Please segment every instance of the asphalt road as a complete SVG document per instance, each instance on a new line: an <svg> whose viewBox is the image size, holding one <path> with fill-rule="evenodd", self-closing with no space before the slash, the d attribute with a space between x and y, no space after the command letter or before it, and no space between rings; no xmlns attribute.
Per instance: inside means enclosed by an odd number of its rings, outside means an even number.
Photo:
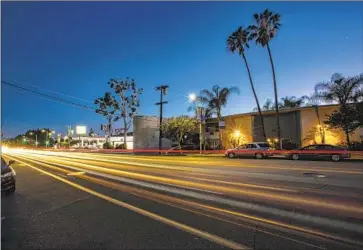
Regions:
<svg viewBox="0 0 363 250"><path fill-rule="evenodd" d="M268 249L363 249L363 162L294 161L277 159L230 159L218 157L160 156L109 155L93 153L53 152L18 150L5 154L6 160L16 159L14 167L17 173L17 191L12 195L2 197L2 249L22 248L43 249L85 248L89 249L152 248L223 248Z"/></svg>

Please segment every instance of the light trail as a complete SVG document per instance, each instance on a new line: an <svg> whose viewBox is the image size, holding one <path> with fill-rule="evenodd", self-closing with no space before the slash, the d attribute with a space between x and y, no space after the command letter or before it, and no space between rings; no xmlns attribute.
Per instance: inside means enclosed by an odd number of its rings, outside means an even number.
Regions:
<svg viewBox="0 0 363 250"><path fill-rule="evenodd" d="M93 170L99 172L141 180L149 182L155 182L163 184L168 184L181 186L185 186L189 188L194 188L222 193L228 193L246 196L252 198L260 197L266 200L274 200L282 202L288 202L292 204L313 206L321 208L326 208L348 212L363 215L363 208L361 205L351 204L338 204L337 202L333 201L328 202L315 199L302 198L298 197L298 198L288 195L277 194L270 192L262 192L230 187L205 184L163 177L137 173L120 170L112 169L81 163L76 163L69 160L61 160L47 159L62 165L64 167L69 167L71 165L81 167L78 171Z"/></svg>
<svg viewBox="0 0 363 250"><path fill-rule="evenodd" d="M363 233L363 227L360 225L337 220L303 214L294 212L290 212L274 208L238 201L233 200L212 195L202 194L184 190L177 189L169 187L146 182L139 181L102 173L89 170L85 170L80 168L68 166L67 165L57 164L57 165L79 171L84 171L90 174L106 178L113 180L120 181L140 186L162 191L166 191L170 193L174 193L179 195L183 195L198 199L216 202L229 205L240 208L248 209L252 211L257 211L277 216L279 216L310 223L315 224L322 225L334 228L343 229L356 232ZM38 159L35 161L24 158L35 163L52 168L55 167L42 162Z"/></svg>
<svg viewBox="0 0 363 250"><path fill-rule="evenodd" d="M235 220L234 216L238 219L243 221L248 220L253 220L253 223L263 223L263 227L275 226L278 228L272 227L273 230L285 231L289 233L295 234L298 232L298 235L303 236L308 238L312 236L317 237L321 240L325 241L328 239L344 242L347 244L351 244L363 246L361 242L356 241L334 235L324 233L314 230L266 219L226 209L218 208L210 205L206 205L199 203L152 192L145 190L123 185L121 184L104 180L85 175L77 176L77 177L115 189L135 195L139 197L183 209L194 213L212 218L239 226L249 228L263 233L293 241L313 247L321 249L325 249L325 248L311 244L285 236L252 227L245 224L236 223L235 221L229 220L214 216L213 214L207 214L204 212L212 212L216 213L220 216L233 216L231 219ZM37 163L39 164L64 173L73 173L70 171L43 163ZM203 209L203 213L197 211L194 209ZM291 230L298 231L296 232L292 232ZM22 162L23 164L27 165L26 163Z"/></svg>
<svg viewBox="0 0 363 250"><path fill-rule="evenodd" d="M100 157L93 157L90 155L94 153L61 152L39 151L32 150L28 153L47 155L57 155L66 157L71 158L75 158L101 161L108 162L112 162L128 164L138 166L145 166L150 167L170 169L179 170L186 170L190 171L192 169L193 172L194 170L202 171L206 169L200 168L196 169L192 166L178 166L162 165L157 162L152 164L148 163L139 163L132 161L124 160L129 157L132 159L150 162L160 156L154 156L154 158L146 159L142 159L150 156L119 156L104 154L96 154ZM281 167L269 166L267 163L263 164L255 165L251 164L247 165L243 165L240 163L234 164L233 161L229 161L227 165L225 161L223 161L212 159L213 165L223 165L227 167L239 167L257 169L287 170L288 171L307 171L326 172L331 173L354 174L363 174L363 169L347 170L342 168L341 170L336 168L334 169L330 168L328 169L323 167L317 168L303 168L291 165L287 167ZM183 161L175 159L180 157L167 156L172 159L157 159L161 162L166 162L170 164L174 164L178 162L184 165L187 161L189 164L193 163L199 166L205 165L210 166L211 163L207 157L203 157L206 159L194 160L195 157L183 157ZM123 161L117 160L119 161L104 159L99 158L111 158L122 159ZM192 161L188 160L188 158L192 158Z"/></svg>
<svg viewBox="0 0 363 250"><path fill-rule="evenodd" d="M201 230L192 227L175 221L148 211L137 207L103 194L90 189L60 177L56 175L46 171L24 162L20 162L25 165L37 171L54 178L58 180L85 192L105 200L114 204L132 211L163 223L178 229L189 233L210 241L221 245L227 247L235 249L251 249L246 246L223 238ZM15 160L14 158L10 157L11 158Z"/></svg>

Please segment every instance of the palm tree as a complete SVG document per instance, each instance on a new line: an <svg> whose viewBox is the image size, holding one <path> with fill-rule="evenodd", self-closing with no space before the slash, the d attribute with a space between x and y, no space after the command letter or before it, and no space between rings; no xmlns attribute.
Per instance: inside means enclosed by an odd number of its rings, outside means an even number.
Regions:
<svg viewBox="0 0 363 250"><path fill-rule="evenodd" d="M282 108L295 108L300 107L304 105L305 100L308 100L309 97L305 95L299 98L297 98L294 96L288 97L288 96L281 98L282 103L279 103L279 107Z"/></svg>
<svg viewBox="0 0 363 250"><path fill-rule="evenodd" d="M263 104L262 109L264 111L270 111L274 109L274 104L271 99L266 99L265 103ZM256 107L252 110L254 111L258 111L258 108Z"/></svg>
<svg viewBox="0 0 363 250"><path fill-rule="evenodd" d="M270 48L269 43L275 36L280 26L280 14L274 14L270 11L267 8L264 12L259 14L257 13L254 14L254 19L257 25L252 25L247 28L251 32L248 40L255 40L258 45L259 43L262 47L266 47L268 52L271 66L272 70L274 91L275 103L276 116L277 134L278 139L280 142L281 135L279 114L278 101L277 88L274 65Z"/></svg>
<svg viewBox="0 0 363 250"><path fill-rule="evenodd" d="M319 83L315 85L315 97L319 100L321 100L327 103L338 103L341 107L345 107L349 103L362 101L363 97L363 74L353 77L349 77L345 78L342 74L336 73L332 75L330 82L325 82Z"/></svg>
<svg viewBox="0 0 363 250"><path fill-rule="evenodd" d="M256 92L254 86L250 70L245 53L245 49L249 49L248 39L249 35L249 31L241 26L237 29L237 30L230 35L227 40L227 47L229 51L233 53L237 53L243 58L247 71L252 91L257 105L257 109L259 113L262 128L263 136L266 140L266 136L264 122L261 109Z"/></svg>
<svg viewBox="0 0 363 250"><path fill-rule="evenodd" d="M207 106L210 110L210 112L215 112L215 113L217 117L218 125L222 118L222 108L225 107L231 94L235 93L237 94L241 93L237 87L232 87L228 88L226 87L222 88L218 85L214 85L211 91L207 89L203 89L200 93L200 94L199 98L201 103L206 104ZM222 145L222 141L221 132L219 132L219 138L221 147Z"/></svg>

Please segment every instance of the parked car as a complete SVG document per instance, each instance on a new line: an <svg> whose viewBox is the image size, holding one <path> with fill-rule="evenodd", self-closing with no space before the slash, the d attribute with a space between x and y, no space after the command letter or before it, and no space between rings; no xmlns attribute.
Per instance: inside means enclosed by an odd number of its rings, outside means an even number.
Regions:
<svg viewBox="0 0 363 250"><path fill-rule="evenodd" d="M273 155L270 151L272 148L268 143L264 142L254 142L246 144L233 149L229 149L225 152L225 156L232 158L244 156L245 157L254 157L257 159L262 159Z"/></svg>
<svg viewBox="0 0 363 250"><path fill-rule="evenodd" d="M184 153L179 150L199 150L199 145L182 145L181 147L177 146L176 147L172 147L165 152L166 155L181 155Z"/></svg>
<svg viewBox="0 0 363 250"><path fill-rule="evenodd" d="M2 156L1 159L1 188L2 194L10 194L15 192L16 186L16 173L12 167L10 165L14 164L15 162L16 161L10 160L8 164L3 158Z"/></svg>
<svg viewBox="0 0 363 250"><path fill-rule="evenodd" d="M342 159L350 158L352 156L351 155L346 148L336 146L328 144L313 144L315 145L310 145L301 148L297 150L302 152L296 152L296 150L292 150L292 152L289 152L287 156L291 159L293 160L306 159L329 159L336 162L341 160Z"/></svg>

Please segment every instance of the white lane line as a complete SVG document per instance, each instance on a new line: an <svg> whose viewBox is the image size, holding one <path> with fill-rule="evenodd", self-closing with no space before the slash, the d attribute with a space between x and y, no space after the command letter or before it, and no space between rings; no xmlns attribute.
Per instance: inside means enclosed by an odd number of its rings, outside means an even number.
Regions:
<svg viewBox="0 0 363 250"><path fill-rule="evenodd" d="M317 216L295 212L292 212L281 209L240 201L239 201L210 194L204 194L186 190L182 190L179 188L174 188L161 184L157 184L113 175L102 173L96 171L55 163L53 164L78 171L83 171L88 174L105 178L112 180L118 181L152 189L171 193L203 200L216 202L244 209L248 209L253 211L257 211L277 216L293 219L304 222L308 221L314 224L322 225L334 228L363 233L363 226L360 224L352 223L334 219ZM35 163L48 164L37 158L37 161L28 158L26 159Z"/></svg>

